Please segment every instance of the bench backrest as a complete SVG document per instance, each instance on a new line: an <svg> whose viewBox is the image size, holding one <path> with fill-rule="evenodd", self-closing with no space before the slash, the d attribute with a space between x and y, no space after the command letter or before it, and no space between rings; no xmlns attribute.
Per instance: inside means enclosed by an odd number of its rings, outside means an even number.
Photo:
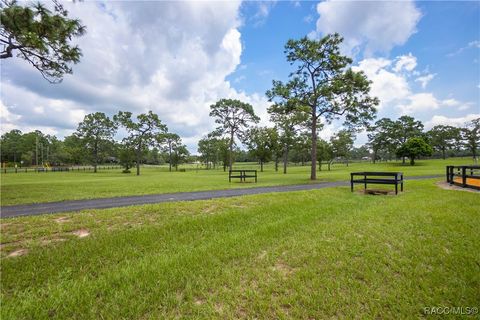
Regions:
<svg viewBox="0 0 480 320"><path fill-rule="evenodd" d="M365 176L390 176L395 177L404 174L401 172L352 172L351 174L352 176L356 175Z"/></svg>

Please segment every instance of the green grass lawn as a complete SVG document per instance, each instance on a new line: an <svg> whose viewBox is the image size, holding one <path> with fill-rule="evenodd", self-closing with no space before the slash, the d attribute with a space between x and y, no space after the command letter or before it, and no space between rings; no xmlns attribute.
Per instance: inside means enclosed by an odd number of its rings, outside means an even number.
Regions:
<svg viewBox="0 0 480 320"><path fill-rule="evenodd" d="M1 206L20 204L109 197L132 195L151 194L250 187L309 183L309 166L289 166L289 173L285 175L281 172L275 172L272 164L265 165L265 172L259 174L258 183L250 183L228 182L228 174L220 170L199 170L189 169L185 172L166 172L164 168L143 168L139 177L134 174L122 174L119 170L111 171L105 170L95 174L91 172L65 172L1 174ZM399 163L394 162L373 164L369 163L353 163L347 167L342 164L335 164L330 171L322 171L318 173L318 181L349 180L349 172L362 170L377 171L403 171L407 177L412 176L438 174L444 174L446 165L472 164L471 158L453 158L445 160L430 160L418 161L416 166L403 166ZM235 168L259 168L259 166L250 164L236 164Z"/></svg>
<svg viewBox="0 0 480 320"><path fill-rule="evenodd" d="M203 201L173 203L1 220L2 260L1 319L133 319L196 318L323 319L327 318L362 319L400 319L423 318L423 307L432 306L480 307L480 196L476 193L439 189L433 180L406 182L406 192L398 196L368 196L351 192L345 187L309 191L261 195ZM5 257L15 250L26 249L23 256ZM74 232L80 230L90 233L80 239ZM416 167L412 173L425 174ZM339 178L334 171L329 178Z"/></svg>

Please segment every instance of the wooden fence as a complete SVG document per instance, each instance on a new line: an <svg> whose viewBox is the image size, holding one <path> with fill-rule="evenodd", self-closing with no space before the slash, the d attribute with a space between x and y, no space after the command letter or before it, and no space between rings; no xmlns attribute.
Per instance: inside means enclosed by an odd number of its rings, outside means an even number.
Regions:
<svg viewBox="0 0 480 320"><path fill-rule="evenodd" d="M463 187L467 187L476 189L480 190L480 166L446 166L446 174L447 182L451 184Z"/></svg>

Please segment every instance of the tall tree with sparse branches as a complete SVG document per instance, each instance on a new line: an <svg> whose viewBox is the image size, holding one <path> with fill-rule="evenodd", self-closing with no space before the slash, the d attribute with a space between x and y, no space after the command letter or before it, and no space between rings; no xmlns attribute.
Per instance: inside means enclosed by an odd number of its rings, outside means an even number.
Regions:
<svg viewBox="0 0 480 320"><path fill-rule="evenodd" d="M472 122L467 123L465 127L461 129L461 132L464 146L472 153L473 159L477 163L477 151L480 146L480 118L477 118L471 121Z"/></svg>
<svg viewBox="0 0 480 320"><path fill-rule="evenodd" d="M0 7L0 18L1 22L0 33L0 42L3 47L0 53L0 59L12 58L16 52L16 56L26 61L39 71L46 80L52 83L57 83L62 81L64 74L72 74L71 63L78 63L82 54L79 47L71 44L72 38L85 35L86 29L78 19L70 19L67 12L59 1L53 1L53 12L41 3L25 6L20 4L16 1L2 0Z"/></svg>
<svg viewBox="0 0 480 320"><path fill-rule="evenodd" d="M433 148L438 151L442 152L442 158L446 160L446 151L454 147L456 142L460 139L460 130L452 126L446 125L437 125L427 132L427 135Z"/></svg>
<svg viewBox="0 0 480 320"><path fill-rule="evenodd" d="M210 116L214 117L216 123L221 125L216 129L229 137L229 162L228 160L229 169L232 170L233 162L233 147L235 142L235 138L242 140L246 131L251 124L259 122L259 117L255 115L253 107L249 104L238 100L230 99L221 99L211 106Z"/></svg>
<svg viewBox="0 0 480 320"><path fill-rule="evenodd" d="M150 111L147 113L137 115L137 121L132 120L132 113L120 111L117 115L114 116L114 120L124 127L128 133L128 136L123 139L124 144L132 146L135 152L136 158L136 174L140 176L140 164L142 160L142 155L145 150L156 142L156 137L161 134L167 132L167 127L162 123L157 114Z"/></svg>
<svg viewBox="0 0 480 320"><path fill-rule="evenodd" d="M267 111L270 115L270 120L274 123L279 133L279 142L283 156L283 173L286 174L287 172L288 159L289 153L294 144L297 133L306 122L308 118L307 113L302 110L301 107L294 104L289 101L284 101L270 106Z"/></svg>
<svg viewBox="0 0 480 320"><path fill-rule="evenodd" d="M337 33L326 36L318 40L312 40L306 37L296 40L289 40L284 48L288 62L297 68L290 74L288 83L273 80L273 88L266 93L270 101L281 102L291 101L296 104L307 108L309 117L308 124L310 128L311 140L311 179L316 180L316 171L318 125L323 122L330 123L334 120L344 118L344 125L351 129L367 125L369 121L373 120L376 113L375 106L379 103L378 99L370 96L370 82L364 73L352 71L348 66L352 63L351 59L340 54L340 45L344 39Z"/></svg>
<svg viewBox="0 0 480 320"><path fill-rule="evenodd" d="M99 157L99 155L108 142L112 142L117 129L118 125L102 112L97 112L86 115L83 121L79 123L77 130L75 134L80 138L84 146L92 156L94 171L96 174Z"/></svg>

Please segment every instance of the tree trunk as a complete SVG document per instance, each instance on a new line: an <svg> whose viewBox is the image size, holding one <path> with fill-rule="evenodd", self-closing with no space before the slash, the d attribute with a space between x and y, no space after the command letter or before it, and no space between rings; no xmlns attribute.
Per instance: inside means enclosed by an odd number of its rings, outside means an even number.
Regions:
<svg viewBox="0 0 480 320"><path fill-rule="evenodd" d="M275 172L279 172L278 171L279 158L277 154L275 157Z"/></svg>
<svg viewBox="0 0 480 320"><path fill-rule="evenodd" d="M172 156L171 158L172 150L172 146L170 142L169 147L169 172L173 171L172 170L172 160L171 162Z"/></svg>
<svg viewBox="0 0 480 320"><path fill-rule="evenodd" d="M261 172L263 172L263 162L264 161L260 160Z"/></svg>
<svg viewBox="0 0 480 320"><path fill-rule="evenodd" d="M284 151L283 168L284 166L283 170L283 173L286 174L287 172L288 155L288 146L285 146Z"/></svg>
<svg viewBox="0 0 480 320"><path fill-rule="evenodd" d="M446 152L445 147L442 147L442 155L444 161L446 158Z"/></svg>
<svg viewBox="0 0 480 320"><path fill-rule="evenodd" d="M377 152L376 150L373 150L373 164L377 163L376 162Z"/></svg>
<svg viewBox="0 0 480 320"><path fill-rule="evenodd" d="M329 161L328 164L328 171L332 170L331 169L330 167L331 165L331 161Z"/></svg>
<svg viewBox="0 0 480 320"><path fill-rule="evenodd" d="M94 148L94 173L97 173L98 154L98 143L99 142L95 141Z"/></svg>
<svg viewBox="0 0 480 320"><path fill-rule="evenodd" d="M317 125L316 108L312 108L312 120L311 137L312 141L311 156L311 180L316 180L316 169L317 149Z"/></svg>
<svg viewBox="0 0 480 320"><path fill-rule="evenodd" d="M322 171L322 160L320 160L318 161L319 167L319 171Z"/></svg>
<svg viewBox="0 0 480 320"><path fill-rule="evenodd" d="M413 156L411 157L410 158L410 164L412 167L415 163L415 160Z"/></svg>
<svg viewBox="0 0 480 320"><path fill-rule="evenodd" d="M232 170L233 166L233 145L234 133L232 130L230 134L229 151L229 161L228 166L229 164L229 170Z"/></svg>
<svg viewBox="0 0 480 320"><path fill-rule="evenodd" d="M140 174L140 167L141 149L139 149L138 151L137 149L136 158L136 175L139 176Z"/></svg>
<svg viewBox="0 0 480 320"><path fill-rule="evenodd" d="M348 168L349 165L348 158L346 158L346 165Z"/></svg>

